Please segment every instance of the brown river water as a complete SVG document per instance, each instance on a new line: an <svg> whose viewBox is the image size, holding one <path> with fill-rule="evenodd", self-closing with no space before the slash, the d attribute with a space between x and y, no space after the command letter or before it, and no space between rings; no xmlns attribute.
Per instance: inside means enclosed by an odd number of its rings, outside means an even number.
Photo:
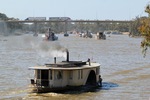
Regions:
<svg viewBox="0 0 150 100"><path fill-rule="evenodd" d="M140 43L142 39L140 38L131 38L126 35L111 35L110 37L106 37L106 40L97 40L93 38L82 38L75 35L70 35L69 37L65 37L62 35L58 35L58 41L44 42L41 35L37 37L33 37L33 35L29 34L28 35L14 36L10 36L6 37L0 36L0 100L150 100L150 51L148 50L145 59L141 52ZM30 84L30 80L33 76L33 71L28 69L28 67L39 65L43 65L49 62L53 62L53 58L52 55L59 56L63 56L59 50L63 47L68 49L70 53L70 60L81 60L86 61L89 57L93 61L97 62L101 64L101 75L103 79L103 86L92 90L89 90L85 88L81 88L76 90L63 92L64 93L43 93L41 94L31 93ZM57 57L58 62L66 58L61 57Z"/></svg>

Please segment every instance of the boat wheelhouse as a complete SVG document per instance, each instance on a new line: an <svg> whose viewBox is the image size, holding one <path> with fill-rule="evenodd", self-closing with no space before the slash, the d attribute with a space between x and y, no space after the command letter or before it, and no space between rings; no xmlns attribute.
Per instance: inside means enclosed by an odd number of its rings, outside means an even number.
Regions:
<svg viewBox="0 0 150 100"><path fill-rule="evenodd" d="M29 69L33 69L35 73L34 74L34 79L31 79L31 83L33 88L33 92L41 93L44 92L55 92L81 86L88 85L96 87L97 86L101 86L102 78L101 80L100 71L100 64L98 63L91 63L89 58L87 62L79 61L69 61L69 52L67 52L67 59L68 60L57 63L56 60L56 56L54 59L54 63L50 64L46 64L43 66L30 67Z"/></svg>

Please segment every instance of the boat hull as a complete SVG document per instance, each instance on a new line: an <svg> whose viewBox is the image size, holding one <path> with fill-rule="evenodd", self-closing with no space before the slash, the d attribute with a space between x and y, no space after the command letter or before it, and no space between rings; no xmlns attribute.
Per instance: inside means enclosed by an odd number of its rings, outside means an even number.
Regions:
<svg viewBox="0 0 150 100"><path fill-rule="evenodd" d="M83 87L87 89L91 89L99 87L101 87L101 85L100 84L102 83L98 83L97 85L85 85L77 86L73 86L59 87L52 87L54 88L46 87L31 87L33 88L32 91L34 93L42 93L55 92L57 93L60 92L58 93L68 91L79 90Z"/></svg>

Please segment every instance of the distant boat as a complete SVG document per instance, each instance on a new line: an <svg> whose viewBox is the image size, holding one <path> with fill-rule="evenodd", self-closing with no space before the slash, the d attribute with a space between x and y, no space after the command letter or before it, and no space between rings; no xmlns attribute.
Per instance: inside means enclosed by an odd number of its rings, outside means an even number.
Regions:
<svg viewBox="0 0 150 100"><path fill-rule="evenodd" d="M111 31L106 31L102 32L107 36L105 37L110 37L111 35Z"/></svg>
<svg viewBox="0 0 150 100"><path fill-rule="evenodd" d="M55 35L55 33L54 33L47 35L46 33L45 35L45 39L43 40L49 41L53 41L58 40L58 36Z"/></svg>
<svg viewBox="0 0 150 100"><path fill-rule="evenodd" d="M14 35L19 36L24 34L20 32L15 32Z"/></svg>
<svg viewBox="0 0 150 100"><path fill-rule="evenodd" d="M118 31L112 31L111 34L116 35L121 35L122 33Z"/></svg>
<svg viewBox="0 0 150 100"><path fill-rule="evenodd" d="M68 33L64 33L65 38L66 37L70 35Z"/></svg>
<svg viewBox="0 0 150 100"><path fill-rule="evenodd" d="M38 33L34 33L33 36L38 36Z"/></svg>
<svg viewBox="0 0 150 100"><path fill-rule="evenodd" d="M96 37L96 39L101 39L105 40L106 38L106 34L105 36L104 32L97 32Z"/></svg>
<svg viewBox="0 0 150 100"><path fill-rule="evenodd" d="M69 61L69 53L67 50L67 57L66 61L58 62L56 62L56 56L54 59L54 63L48 64L43 65L45 66L41 66L29 67L29 69L33 69L34 71L34 77L35 78L31 79L31 84L32 92L38 93L51 92L58 92L70 89L76 89L77 87L86 86L93 87L102 86L102 79L100 73L100 65L99 63L91 62L89 58L88 61L82 62L84 61Z"/></svg>
<svg viewBox="0 0 150 100"><path fill-rule="evenodd" d="M93 36L93 34L92 33L87 31L88 32L82 32L78 35L81 37L86 38L92 38Z"/></svg>
<svg viewBox="0 0 150 100"><path fill-rule="evenodd" d="M54 32L53 33L49 27L48 32L49 33L45 34L45 39L43 40L49 41L53 41L58 40L58 36L56 36Z"/></svg>

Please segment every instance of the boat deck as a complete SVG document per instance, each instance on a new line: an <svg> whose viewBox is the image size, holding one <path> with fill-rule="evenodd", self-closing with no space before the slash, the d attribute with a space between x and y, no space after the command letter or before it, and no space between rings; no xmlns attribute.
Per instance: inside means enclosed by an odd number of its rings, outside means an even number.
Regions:
<svg viewBox="0 0 150 100"><path fill-rule="evenodd" d="M85 63L87 62L77 61L72 61L66 62L68 61L62 61L62 62L50 64L44 64L48 67L65 67L63 68L72 67L80 67L87 64Z"/></svg>
<svg viewBox="0 0 150 100"><path fill-rule="evenodd" d="M61 61L63 62L48 64L43 65L45 66L41 66L29 67L29 69L48 69L63 70L70 70L79 69L83 69L92 68L100 66L100 64L98 63L93 63L95 62L90 63L90 64L89 66L89 62L76 61L72 61L66 62L68 61Z"/></svg>

